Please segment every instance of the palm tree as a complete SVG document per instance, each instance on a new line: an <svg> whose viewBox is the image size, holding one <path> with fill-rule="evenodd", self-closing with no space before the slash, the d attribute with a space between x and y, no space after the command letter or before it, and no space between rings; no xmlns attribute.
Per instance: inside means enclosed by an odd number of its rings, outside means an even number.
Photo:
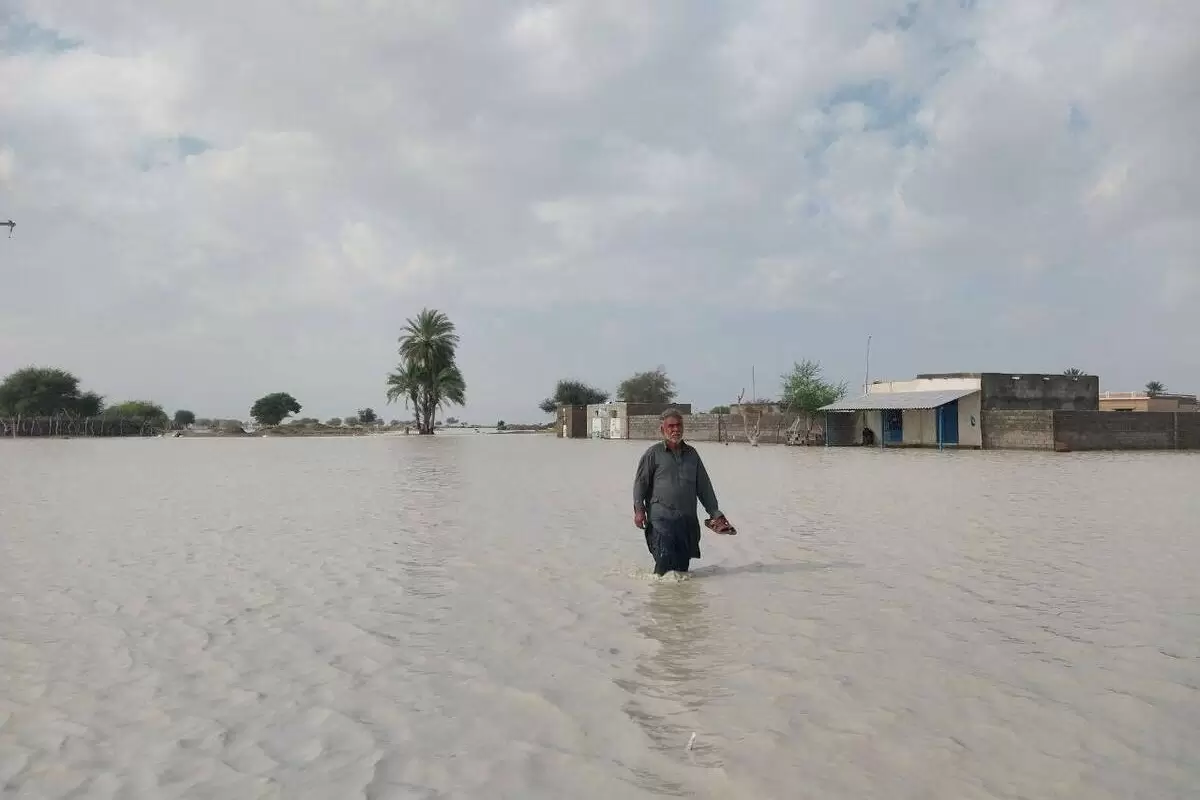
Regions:
<svg viewBox="0 0 1200 800"><path fill-rule="evenodd" d="M1150 397L1155 397L1162 394L1166 391L1164 384L1155 380L1150 380L1145 386L1146 393Z"/></svg>
<svg viewBox="0 0 1200 800"><path fill-rule="evenodd" d="M427 369L438 363L444 364L453 361L459 339L454 325L444 313L433 309L423 309L416 318L407 320L400 341L399 354L406 362L410 361L418 363Z"/></svg>
<svg viewBox="0 0 1200 800"><path fill-rule="evenodd" d="M415 317L407 320L400 339L399 352L402 362L397 372L388 377L389 401L402 396L416 409L418 430L423 434L433 434L437 410L449 404L465 405L465 381L455 362L456 350L459 338L454 325L442 311L425 308Z"/></svg>
<svg viewBox="0 0 1200 800"><path fill-rule="evenodd" d="M421 405L420 401L422 384L420 371L416 362L401 362L396 372L389 374L387 380L387 400L389 404L404 397L406 408L411 407L415 416L415 421L419 431L421 427Z"/></svg>
<svg viewBox="0 0 1200 800"><path fill-rule="evenodd" d="M452 363L444 365L440 365L437 371L429 377L423 388L425 403L424 416L426 427L431 434L435 423L437 409L453 405L465 405L465 380L457 364Z"/></svg>
<svg viewBox="0 0 1200 800"><path fill-rule="evenodd" d="M1080 377L1084 375L1083 371L1076 367L1071 367L1063 371L1063 375L1069 377Z"/></svg>

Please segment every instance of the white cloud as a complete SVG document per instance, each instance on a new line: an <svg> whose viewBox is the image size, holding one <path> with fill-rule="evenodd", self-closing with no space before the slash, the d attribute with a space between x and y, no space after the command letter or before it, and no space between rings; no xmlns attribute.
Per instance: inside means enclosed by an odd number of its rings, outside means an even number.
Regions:
<svg viewBox="0 0 1200 800"><path fill-rule="evenodd" d="M159 380L164 402L227 403L199 375L130 367L104 337L156 337L165 364L182 347L198 360L261 370L261 363L228 349L228 341L267 342L306 371L343 370L343 381L314 383L313 413L342 413L381 388L402 320L427 303L450 309L466 330L488 331L466 347L473 406L482 417L525 418L563 370L609 385L634 368L667 361L688 399L702 405L727 400L706 370L718 351L743 353L767 335L814 352L778 352L779 367L809 355L856 375L858 341L867 326L887 328L896 370L952 367L1058 369L1066 360L1103 373L1107 386L1143 384L1146 369L1174 387L1200 382L1197 333L1185 310L1198 293L1194 221L1200 214L1200 111L1191 99L1200 65L1200 5L1180 2L1146 7L1128 3L791 2L666 3L282 2L218 4L16 0L15 16L78 46L0 51L0 215L19 224L0 252L9 274L0 297L0 371L30 360L64 359L81 372L147 391ZM1147 358L1117 361L1102 341L1122 321ZM538 362L521 368L539 386L513 386L506 361L540 335ZM613 338L579 328L593 314L608 327L630 325L641 334ZM292 333L304 318L321 327L319 349ZM1057 312L1072 321L1047 341ZM973 336L943 334L969 322ZM697 313L664 312L664 300ZM53 298L36 313L29 298Z"/></svg>
<svg viewBox="0 0 1200 800"><path fill-rule="evenodd" d="M646 52L651 43L654 19L652 6L638 0L610 0L604 3L594 3L587 0L568 0L567 2L535 4L517 11L507 31L507 38L533 88L554 93L567 93L585 91L599 83L633 67Z"/></svg>

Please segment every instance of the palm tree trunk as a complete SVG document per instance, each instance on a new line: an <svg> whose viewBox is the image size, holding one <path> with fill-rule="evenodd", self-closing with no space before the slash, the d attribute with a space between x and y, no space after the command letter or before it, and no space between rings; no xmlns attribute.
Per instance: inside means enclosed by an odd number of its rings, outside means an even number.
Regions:
<svg viewBox="0 0 1200 800"><path fill-rule="evenodd" d="M410 396L414 419L415 426L419 434L423 430L422 423L423 417L420 400L418 395L414 394Z"/></svg>
<svg viewBox="0 0 1200 800"><path fill-rule="evenodd" d="M436 408L436 400L431 393L427 393L425 400L425 426L424 433L431 436L434 432Z"/></svg>

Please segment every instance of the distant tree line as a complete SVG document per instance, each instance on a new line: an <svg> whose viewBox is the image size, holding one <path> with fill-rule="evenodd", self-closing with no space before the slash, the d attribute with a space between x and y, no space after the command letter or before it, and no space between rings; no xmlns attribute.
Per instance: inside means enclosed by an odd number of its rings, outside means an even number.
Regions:
<svg viewBox="0 0 1200 800"><path fill-rule="evenodd" d="M190 409L178 409L170 416L159 403L147 400L130 400L109 404L96 392L82 390L77 376L62 368L31 366L16 370L0 381L0 436L111 436L152 435L195 427L220 430L242 431L246 424L240 420L199 418ZM250 410L250 415L258 424L266 426L277 425L290 415L300 411L301 406L290 393L276 392L257 399ZM376 426L383 423L371 407L358 409L356 416L348 417L345 423L351 426ZM316 419L301 418L292 421L299 424L317 423ZM342 419L330 420L340 427Z"/></svg>
<svg viewBox="0 0 1200 800"><path fill-rule="evenodd" d="M152 435L171 428L176 423L159 404L144 400L130 400L108 405L99 393L81 390L79 378L66 370L54 367L28 366L9 373L0 384L0 434L23 436L72 435L106 436ZM189 411L181 410L175 414L175 421L193 417Z"/></svg>
<svg viewBox="0 0 1200 800"><path fill-rule="evenodd" d="M805 360L794 364L791 371L781 376L780 399L776 401L756 397L754 403L760 405L777 404L781 411L811 415L821 407L844 397L848 389L844 382L837 383L824 379L819 361ZM675 401L678 394L676 386L662 365L655 369L636 373L621 381L613 395L616 401L626 403L665 404ZM555 413L558 407L565 405L592 405L608 402L610 394L575 378L558 380L552 394L538 405L544 413ZM730 414L730 405L717 405L709 413Z"/></svg>

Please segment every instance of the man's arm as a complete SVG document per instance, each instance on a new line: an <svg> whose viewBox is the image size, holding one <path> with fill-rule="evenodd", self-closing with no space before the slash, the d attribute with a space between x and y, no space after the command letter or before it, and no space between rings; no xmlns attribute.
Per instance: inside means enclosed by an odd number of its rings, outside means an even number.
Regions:
<svg viewBox="0 0 1200 800"><path fill-rule="evenodd" d="M697 496L710 518L716 519L724 516L720 510L712 483L703 462L698 453L696 453L697 465Z"/></svg>
<svg viewBox="0 0 1200 800"><path fill-rule="evenodd" d="M633 485L633 503L635 513L644 512L652 494L655 465L655 455L653 450L647 450L639 460L636 470Z"/></svg>

